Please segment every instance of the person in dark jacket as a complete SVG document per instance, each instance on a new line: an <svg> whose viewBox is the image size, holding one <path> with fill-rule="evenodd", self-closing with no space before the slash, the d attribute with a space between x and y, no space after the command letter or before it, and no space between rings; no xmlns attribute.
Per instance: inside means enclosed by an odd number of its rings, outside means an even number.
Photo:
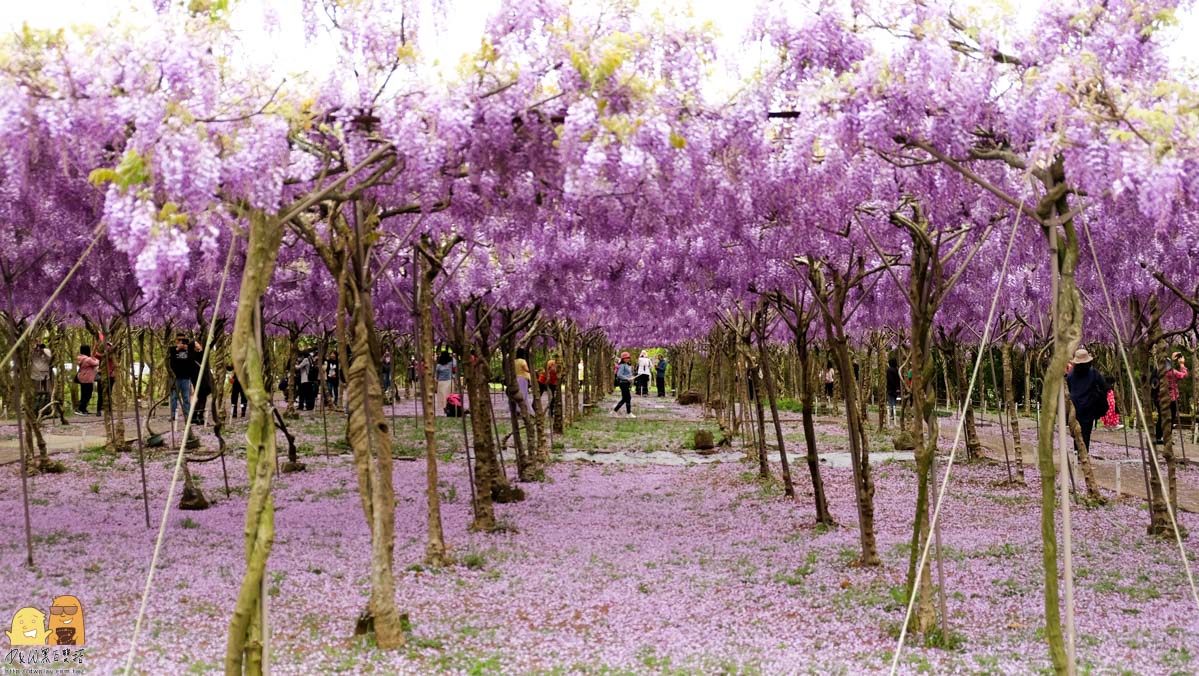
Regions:
<svg viewBox="0 0 1199 676"><path fill-rule="evenodd" d="M175 421L177 409L181 403L185 411L189 408L196 370L194 365L199 363L201 355L193 349L193 344L189 342L185 334L179 332L176 336L176 341L168 356L169 367L174 380L171 387L170 400L171 420Z"/></svg>
<svg viewBox="0 0 1199 676"><path fill-rule="evenodd" d="M238 405L240 399L241 414L242 418L246 416L247 399L243 388L237 377L232 364L226 366L227 380L227 384L230 389L232 410L231 417L235 418L238 417Z"/></svg>
<svg viewBox="0 0 1199 676"><path fill-rule="evenodd" d="M666 356L664 355L659 357L655 367L656 375L657 397L662 398L665 396L666 386L666 375L668 364ZM676 378L677 381L677 373Z"/></svg>
<svg viewBox="0 0 1199 676"><path fill-rule="evenodd" d="M1091 435L1095 422L1106 414L1108 405L1106 394L1107 390L1105 378L1099 370L1092 367L1093 358L1085 348L1078 348L1072 360L1073 368L1066 378L1070 398L1075 410L1075 415L1082 432L1083 442L1089 450Z"/></svg>
<svg viewBox="0 0 1199 676"><path fill-rule="evenodd" d="M901 380L896 359L893 357L889 359L888 367L886 371L886 389L891 418L895 420L896 414L896 405L901 393Z"/></svg>
<svg viewBox="0 0 1199 676"><path fill-rule="evenodd" d="M208 398L213 389L213 384L211 370L205 362L201 370L203 359L203 347L198 341L193 343L193 363L192 370L193 382L197 387L197 402L192 421L192 425L205 425L205 410Z"/></svg>
<svg viewBox="0 0 1199 676"><path fill-rule="evenodd" d="M339 402L339 395L341 372L337 351L334 350L329 352L325 362L326 376L325 381L326 389L325 402L332 400L332 404L336 406ZM384 387L384 392L388 389Z"/></svg>

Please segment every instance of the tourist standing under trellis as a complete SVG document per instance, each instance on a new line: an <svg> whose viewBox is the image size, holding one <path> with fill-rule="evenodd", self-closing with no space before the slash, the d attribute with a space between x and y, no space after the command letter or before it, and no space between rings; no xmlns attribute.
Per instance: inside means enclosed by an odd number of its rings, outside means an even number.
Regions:
<svg viewBox="0 0 1199 676"><path fill-rule="evenodd" d="M661 355L659 358L655 367L656 375L657 396L661 398L665 396L666 382L666 373L668 365L667 360L665 355Z"/></svg>
<svg viewBox="0 0 1199 676"><path fill-rule="evenodd" d="M104 342L98 349L94 356L99 360L100 365L97 371L96 389L97 399L97 405L96 416L102 416L106 403L111 407L111 398L113 386L115 379L115 369L116 365L111 353L113 347L111 343Z"/></svg>
<svg viewBox="0 0 1199 676"><path fill-rule="evenodd" d="M91 345L82 345L76 360L78 367L76 379L80 386L80 398L79 407L75 412L86 416L95 382L99 360L91 356Z"/></svg>
<svg viewBox="0 0 1199 676"><path fill-rule="evenodd" d="M313 381L315 374L315 366L310 352L304 351L296 366L296 380L298 384L299 400L299 408L301 410L315 410L315 394Z"/></svg>
<svg viewBox="0 0 1199 676"><path fill-rule="evenodd" d="M1089 451L1091 436L1095 422L1106 414L1108 405L1105 379L1102 373L1092 367L1093 358L1086 348L1078 348L1071 362L1073 366L1066 378L1070 398L1075 410L1075 416L1081 429L1083 442Z"/></svg>
<svg viewBox="0 0 1199 676"><path fill-rule="evenodd" d="M386 351L383 356L379 371L383 391L386 393L391 390L392 382L392 359L390 351Z"/></svg>
<svg viewBox="0 0 1199 676"><path fill-rule="evenodd" d="M620 358L620 360L616 368L615 381L621 392L621 398L613 410L613 414L618 413L621 407L624 406L629 417L635 418L635 415L631 413L631 388L633 377L633 371L630 361L631 358L629 352L622 352Z"/></svg>
<svg viewBox="0 0 1199 676"><path fill-rule="evenodd" d="M186 412L190 404L194 374L192 364L195 357L192 346L185 334L179 332L176 336L176 342L169 355L169 368L174 379L171 385L170 398L171 421L175 422L177 410L180 404Z"/></svg>
<svg viewBox="0 0 1199 676"><path fill-rule="evenodd" d="M648 385L652 368L652 363L648 356L648 352L643 350L640 354L637 365L636 386L636 391L639 396L648 396Z"/></svg>
<svg viewBox="0 0 1199 676"><path fill-rule="evenodd" d="M435 411L444 411L447 398L451 392L455 369L452 356L449 351L442 351L438 356L435 366L436 392ZM522 391L527 398L527 388Z"/></svg>
<svg viewBox="0 0 1199 676"><path fill-rule="evenodd" d="M243 389L231 364L226 366L228 379L227 384L230 386L232 411L231 416L234 418L238 417L238 404L240 399L241 413L242 417L246 416L247 399Z"/></svg>
<svg viewBox="0 0 1199 676"><path fill-rule="evenodd" d="M887 396L891 420L896 419L896 405L900 396L901 390L901 381L896 358L890 357L886 374L886 382Z"/></svg>
<svg viewBox="0 0 1199 676"><path fill-rule="evenodd" d="M527 360L528 354L526 348L518 348L516 352L516 357L514 363L518 387L523 399L523 403L529 415L533 414L530 396L530 388L531 374Z"/></svg>
<svg viewBox="0 0 1199 676"><path fill-rule="evenodd" d="M203 347L197 340L193 346L193 381L196 385L197 404L192 421L192 425L205 425L205 410L208 398L213 389L212 375L211 370L204 359Z"/></svg>
<svg viewBox="0 0 1199 676"><path fill-rule="evenodd" d="M538 382L545 389L549 391L548 413L552 418L556 412L556 408L559 404L560 391L560 387L557 362L555 359L549 359L546 365L546 369L538 377Z"/></svg>
<svg viewBox="0 0 1199 676"><path fill-rule="evenodd" d="M52 352L40 341L34 348L31 363L31 379L34 385L36 414L40 415L42 410L50 403L51 388Z"/></svg>
<svg viewBox="0 0 1199 676"><path fill-rule="evenodd" d="M326 358L325 367L326 374L325 382L327 391L324 396L326 401L331 401L333 405L339 404L339 389L341 372L337 352L332 350ZM388 387L384 387L384 391L388 390Z"/></svg>
<svg viewBox="0 0 1199 676"><path fill-rule="evenodd" d="M1168 397L1170 402L1170 431L1178 422L1178 407L1179 385L1189 374L1185 364L1185 358L1179 351L1174 351L1166 362L1166 372L1165 377ZM1159 399L1156 386L1154 390L1153 402L1158 414L1155 429L1155 437L1156 443L1162 443L1164 438L1162 421L1163 413L1160 408Z"/></svg>

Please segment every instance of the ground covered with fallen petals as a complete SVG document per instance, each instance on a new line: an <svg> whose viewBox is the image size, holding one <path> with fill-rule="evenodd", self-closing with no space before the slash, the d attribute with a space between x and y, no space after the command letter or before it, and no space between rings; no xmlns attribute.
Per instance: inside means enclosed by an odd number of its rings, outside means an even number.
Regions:
<svg viewBox="0 0 1199 676"><path fill-rule="evenodd" d="M673 466L559 462L550 467L546 483L526 485L527 501L497 508L510 533L468 534L470 487L461 453L442 465L443 518L457 565L443 569L424 569L424 462L397 462L397 605L411 620L409 647L385 653L350 634L368 595L369 545L349 456L307 457L308 471L279 477L276 488L277 536L269 567L272 666L275 673L531 673L546 674L875 673L887 668L900 624L915 486L910 462L877 465L876 517L882 568L857 568L858 538L849 469L824 469L838 529L813 528L806 466L794 467L799 499L782 499L779 485L757 482L751 464L735 462ZM0 594L11 606L47 606L54 594L75 594L85 603L90 671L109 674L124 664L157 528L145 528L136 458L85 452L61 455L70 472L30 479L36 569L25 569L20 483L14 466L5 466L0 491ZM1005 487L1002 465L959 465L943 513L945 574L952 646L938 649L910 642L901 659L902 672L1001 674L1043 672L1048 666L1041 626L1039 511L1033 471L1028 488ZM1080 673L1178 674L1199 671L1199 612L1191 600L1176 544L1146 537L1143 506L1128 501L1074 511ZM242 523L246 482L243 460L230 458L231 497L225 498L219 462L196 467L213 507L203 512L172 512L148 611L136 649L137 673L219 672L227 624L243 567ZM172 460L162 453L148 461L152 522L161 517ZM1199 532L1194 514L1182 514L1184 524ZM1193 562L1199 549L1194 540L1185 545Z"/></svg>

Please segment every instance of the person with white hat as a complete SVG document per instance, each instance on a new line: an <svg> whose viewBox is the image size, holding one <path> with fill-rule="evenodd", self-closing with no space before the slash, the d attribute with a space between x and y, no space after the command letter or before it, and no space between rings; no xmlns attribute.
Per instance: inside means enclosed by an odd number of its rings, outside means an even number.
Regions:
<svg viewBox="0 0 1199 676"><path fill-rule="evenodd" d="M1106 414L1108 406L1106 380L1099 370L1092 367L1093 357L1086 348L1079 347L1072 360L1073 368L1066 377L1069 395L1075 409L1076 418L1082 431L1083 442L1089 450L1091 434L1096 420L1100 419Z"/></svg>
<svg viewBox="0 0 1199 676"><path fill-rule="evenodd" d="M653 368L653 364L648 355L648 351L643 350L640 354L637 366L637 372L635 380L636 386L636 394L643 396L648 396L648 385Z"/></svg>

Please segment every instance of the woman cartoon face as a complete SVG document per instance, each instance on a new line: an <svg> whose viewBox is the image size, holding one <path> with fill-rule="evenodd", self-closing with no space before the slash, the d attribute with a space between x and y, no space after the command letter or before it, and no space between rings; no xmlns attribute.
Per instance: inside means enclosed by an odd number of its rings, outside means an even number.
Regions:
<svg viewBox="0 0 1199 676"><path fill-rule="evenodd" d="M22 646L45 645L48 633L45 627L45 616L40 610L30 607L25 607L17 611L12 620L10 630L6 632L12 646Z"/></svg>

